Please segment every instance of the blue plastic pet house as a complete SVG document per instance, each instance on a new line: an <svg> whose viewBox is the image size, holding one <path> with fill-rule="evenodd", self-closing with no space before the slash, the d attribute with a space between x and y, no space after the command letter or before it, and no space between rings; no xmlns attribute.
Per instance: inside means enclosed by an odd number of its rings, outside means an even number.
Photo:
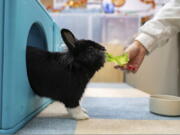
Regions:
<svg viewBox="0 0 180 135"><path fill-rule="evenodd" d="M14 133L19 129L29 120L51 102L51 100L39 97L34 94L31 89L28 81L26 69L26 49L27 45L35 46L43 49L47 49L50 51L57 51L57 45L61 42L58 28L46 11L37 0L0 0L0 134L9 133Z"/></svg>

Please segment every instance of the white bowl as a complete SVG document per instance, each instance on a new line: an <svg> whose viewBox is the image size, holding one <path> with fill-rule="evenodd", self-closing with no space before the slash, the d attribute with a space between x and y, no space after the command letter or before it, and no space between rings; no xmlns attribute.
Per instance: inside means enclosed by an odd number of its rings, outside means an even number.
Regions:
<svg viewBox="0 0 180 135"><path fill-rule="evenodd" d="M150 112L151 112L162 115L171 116L180 116L180 97L168 95L152 95L150 98Z"/></svg>

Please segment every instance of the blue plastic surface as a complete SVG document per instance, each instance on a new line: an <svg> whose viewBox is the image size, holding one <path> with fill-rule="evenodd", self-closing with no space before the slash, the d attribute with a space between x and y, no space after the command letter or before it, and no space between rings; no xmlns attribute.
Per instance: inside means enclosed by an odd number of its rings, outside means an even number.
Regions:
<svg viewBox="0 0 180 135"><path fill-rule="evenodd" d="M14 134L15 133L20 129L30 120L36 115L40 112L52 102L53 101L48 101L50 102L47 102L33 112L22 120L12 128L8 129L2 129L0 130L0 134L9 134L7 135L11 134Z"/></svg>
<svg viewBox="0 0 180 135"><path fill-rule="evenodd" d="M2 84L1 86L2 82L2 64L3 50L3 45L2 47L3 43L3 39L4 27L4 20L3 22L4 18L4 2L2 1L0 1L0 47L1 45L0 50L0 97L2 96L2 91L1 90L2 86L1 88ZM2 108L2 98L0 98L0 127L1 127L2 123L1 124L2 120L2 110L1 112Z"/></svg>
<svg viewBox="0 0 180 135"><path fill-rule="evenodd" d="M58 52L63 51L64 51L62 44L64 43L62 40L61 36L60 38L60 30L57 24L55 22L54 24L54 41L53 39L54 43L53 42L54 46L54 51Z"/></svg>
<svg viewBox="0 0 180 135"><path fill-rule="evenodd" d="M54 44L60 42L60 36L55 38L55 34L58 34L59 28L55 26L54 22L37 0L0 0L0 71L0 133L12 133L16 132L19 128L36 114L48 104L52 101L45 98L41 98L34 94L31 89L28 81L26 69L26 46L30 45L49 50L50 51L55 51L55 47Z"/></svg>

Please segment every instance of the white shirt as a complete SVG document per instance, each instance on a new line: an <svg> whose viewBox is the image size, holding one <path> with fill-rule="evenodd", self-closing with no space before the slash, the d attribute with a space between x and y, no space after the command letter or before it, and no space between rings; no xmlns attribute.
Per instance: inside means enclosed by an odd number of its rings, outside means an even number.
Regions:
<svg viewBox="0 0 180 135"><path fill-rule="evenodd" d="M154 17L154 18L147 22L140 28L140 32L138 36L137 36L135 40L137 40L143 44L146 49L150 52L151 52L159 46L166 44L170 38L179 32L180 32L180 0L170 0L164 7L160 9L160 10Z"/></svg>

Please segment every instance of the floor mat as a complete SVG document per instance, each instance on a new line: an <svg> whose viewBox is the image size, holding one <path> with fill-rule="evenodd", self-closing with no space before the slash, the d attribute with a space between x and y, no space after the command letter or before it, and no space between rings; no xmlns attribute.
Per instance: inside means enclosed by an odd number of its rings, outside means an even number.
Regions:
<svg viewBox="0 0 180 135"><path fill-rule="evenodd" d="M180 134L180 127L179 129L180 121L180 117L168 117L156 115L149 112L149 105L148 101L149 95L134 88L124 83L120 84L106 84L100 83L96 84L91 82L88 86L81 103L84 108L86 108L89 114L90 118L89 120L79 121L72 120L65 109L63 104L56 102L50 105L42 112L30 122L21 130L16 134L21 135L29 134L34 135L39 135L44 134L48 135L63 134L61 135L70 134L89 134L137 134Z"/></svg>

